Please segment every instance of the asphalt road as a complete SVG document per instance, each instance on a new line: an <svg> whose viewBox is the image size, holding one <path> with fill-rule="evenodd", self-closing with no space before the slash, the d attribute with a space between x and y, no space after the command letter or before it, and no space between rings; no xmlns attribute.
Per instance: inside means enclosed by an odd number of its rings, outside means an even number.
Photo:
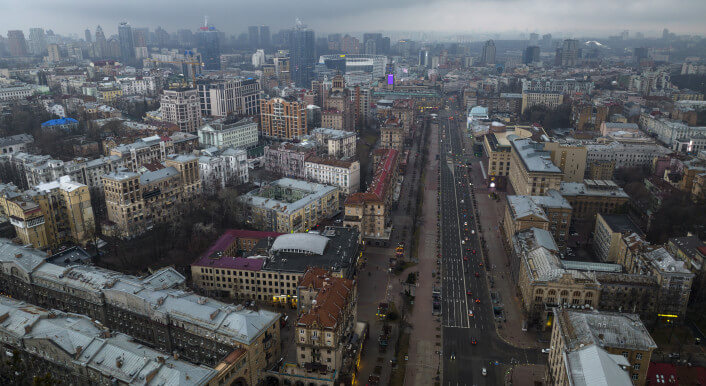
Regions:
<svg viewBox="0 0 706 386"><path fill-rule="evenodd" d="M470 174L465 162L471 154L471 149L464 149L458 126L458 115L452 120L448 118L456 111L440 111L437 120L440 126L440 157L438 161L440 168L439 190L442 264L441 271L442 276L443 374L443 385L503 385L505 373L513 363L536 363L540 355L538 350L519 349L506 343L497 336L494 321L494 314L485 274L486 264L482 257L475 218L475 212L470 184ZM482 375L483 367L488 374Z"/></svg>

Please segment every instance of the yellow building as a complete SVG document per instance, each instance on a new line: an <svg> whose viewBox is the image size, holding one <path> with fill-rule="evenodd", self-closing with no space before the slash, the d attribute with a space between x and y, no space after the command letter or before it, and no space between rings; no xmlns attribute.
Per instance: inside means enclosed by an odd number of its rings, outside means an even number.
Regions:
<svg viewBox="0 0 706 386"><path fill-rule="evenodd" d="M67 176L63 176L58 180L37 185L34 189L21 193L17 190L13 191L5 190L0 198L0 203L4 212L9 218L23 244L31 245L38 249L52 248L68 242L84 245L95 236L95 221L88 187L83 184L73 181Z"/></svg>
<svg viewBox="0 0 706 386"><path fill-rule="evenodd" d="M570 182L581 182L584 180L586 169L587 149L583 146L579 145L575 146L553 142L544 142L544 150L550 152L552 161L563 173L563 181Z"/></svg>
<svg viewBox="0 0 706 386"><path fill-rule="evenodd" d="M108 88L106 89L98 89L96 95L98 100L104 103L110 103L114 101L119 97L123 96L123 90L119 88Z"/></svg>
<svg viewBox="0 0 706 386"><path fill-rule="evenodd" d="M562 171L552 161L549 152L543 150L543 145L528 139L512 139L511 144L512 150L511 163L509 177L510 182L516 194L521 195L543 195L550 189L559 190L563 176Z"/></svg>
<svg viewBox="0 0 706 386"><path fill-rule="evenodd" d="M652 352L657 346L639 317L634 314L553 308L553 326L548 360L547 379L548 384L559 386L567 386L577 384L587 384L587 375L596 382L612 386L645 385Z"/></svg>
<svg viewBox="0 0 706 386"><path fill-rule="evenodd" d="M629 200L629 196L614 182L610 180L587 180L580 182L562 182L559 190L562 196L564 196L573 208L573 219L576 220L593 222L598 213L604 213L611 214L616 213L621 210L622 206Z"/></svg>
<svg viewBox="0 0 706 386"><path fill-rule="evenodd" d="M521 112L524 113L528 109L535 106L544 106L550 109L555 109L559 107L563 102L563 96L561 93L549 92L539 92L541 91L534 92L528 91L530 92L522 92L522 103Z"/></svg>
<svg viewBox="0 0 706 386"><path fill-rule="evenodd" d="M503 223L503 227L508 244L512 243L512 237L518 232L532 228L540 228L551 232L560 249L564 250L567 242L571 220L572 209L568 202L556 190L550 190L546 196L520 196L510 195L506 196L507 203Z"/></svg>

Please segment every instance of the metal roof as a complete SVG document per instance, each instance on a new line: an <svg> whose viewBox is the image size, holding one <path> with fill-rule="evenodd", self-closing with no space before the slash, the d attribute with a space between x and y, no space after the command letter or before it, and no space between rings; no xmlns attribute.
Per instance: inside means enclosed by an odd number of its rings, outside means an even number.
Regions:
<svg viewBox="0 0 706 386"><path fill-rule="evenodd" d="M324 253L326 247L329 241L327 237L311 233L295 233L291 234L284 234L276 238L271 248L272 251L303 251L306 253L316 254L320 255Z"/></svg>

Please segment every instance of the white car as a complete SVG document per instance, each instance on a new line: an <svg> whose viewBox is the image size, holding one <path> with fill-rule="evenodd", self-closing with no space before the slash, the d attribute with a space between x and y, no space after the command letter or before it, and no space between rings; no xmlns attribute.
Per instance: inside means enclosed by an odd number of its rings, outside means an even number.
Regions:
<svg viewBox="0 0 706 386"><path fill-rule="evenodd" d="M487 376L487 371L485 367L483 367L482 370L482 374L483 376Z"/></svg>
<svg viewBox="0 0 706 386"><path fill-rule="evenodd" d="M471 234L475 234L475 230L471 230Z"/></svg>
<svg viewBox="0 0 706 386"><path fill-rule="evenodd" d="M468 313L469 317L473 317L474 315L472 310L469 310Z"/></svg>
<svg viewBox="0 0 706 386"><path fill-rule="evenodd" d="M544 354L549 354L550 352L550 348L545 348L540 351Z"/></svg>
<svg viewBox="0 0 706 386"><path fill-rule="evenodd" d="M468 223L466 222L464 222L464 226L468 226Z"/></svg>

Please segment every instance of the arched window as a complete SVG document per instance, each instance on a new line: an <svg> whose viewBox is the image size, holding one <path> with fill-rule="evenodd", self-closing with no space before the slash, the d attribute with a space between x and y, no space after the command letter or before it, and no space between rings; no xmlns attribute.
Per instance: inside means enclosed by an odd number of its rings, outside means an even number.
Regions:
<svg viewBox="0 0 706 386"><path fill-rule="evenodd" d="M579 291L574 291L573 294L574 297L579 297L581 296L581 292Z"/></svg>
<svg viewBox="0 0 706 386"><path fill-rule="evenodd" d="M543 289L537 289L536 291L536 295L542 295L544 293Z"/></svg>
<svg viewBox="0 0 706 386"><path fill-rule="evenodd" d="M554 296L556 295L556 291L554 289L550 289L552 290L549 290L548 295L550 296Z"/></svg>
<svg viewBox="0 0 706 386"><path fill-rule="evenodd" d="M563 298L563 296L568 296L569 293L568 290L562 290L560 294Z"/></svg>
<svg viewBox="0 0 706 386"><path fill-rule="evenodd" d="M587 298L591 298L593 297L593 293L591 292L587 292L585 296Z"/></svg>

